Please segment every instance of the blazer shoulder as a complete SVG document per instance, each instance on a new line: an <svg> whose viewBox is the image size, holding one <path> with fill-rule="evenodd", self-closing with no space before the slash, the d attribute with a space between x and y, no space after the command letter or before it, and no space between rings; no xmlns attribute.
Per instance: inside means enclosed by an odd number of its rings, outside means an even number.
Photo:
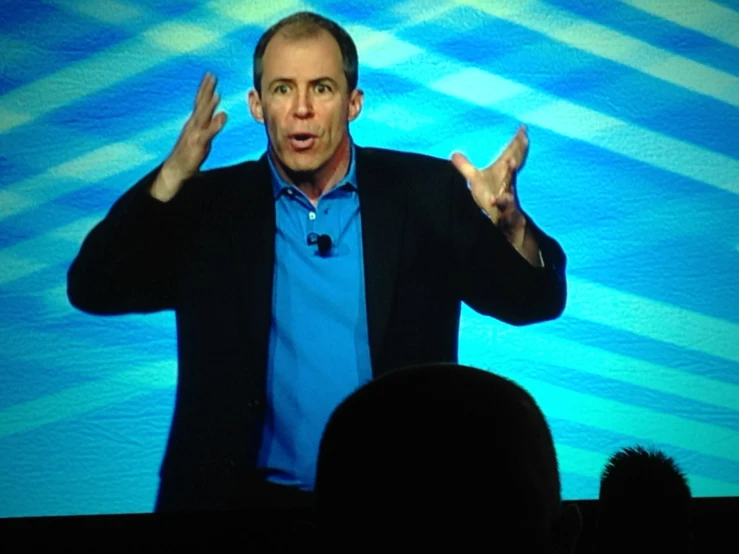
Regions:
<svg viewBox="0 0 739 554"><path fill-rule="evenodd" d="M433 190L439 192L453 189L464 184L464 179L454 166L451 161L425 154L378 148L364 148L359 150L357 156L358 168L364 167L362 174L366 171L377 178L390 180L397 185L401 184L412 193L416 192L422 195L427 194Z"/></svg>
<svg viewBox="0 0 739 554"><path fill-rule="evenodd" d="M224 198L231 198L235 196L257 197L266 195L271 189L269 169L267 161L263 158L259 160L252 160L230 165L213 168L202 171L189 180L188 184L190 189L198 189L212 196Z"/></svg>
<svg viewBox="0 0 739 554"><path fill-rule="evenodd" d="M438 170L443 170L454 169L450 161L444 159L421 153L388 149L372 147L363 147L358 149L358 159L364 158L366 162L380 164L392 167L396 169L404 169L413 171L421 169Z"/></svg>
<svg viewBox="0 0 739 554"><path fill-rule="evenodd" d="M249 182L266 180L269 176L267 163L261 160L251 160L229 165L208 169L200 172L192 179L215 184L220 186L237 185L245 181Z"/></svg>

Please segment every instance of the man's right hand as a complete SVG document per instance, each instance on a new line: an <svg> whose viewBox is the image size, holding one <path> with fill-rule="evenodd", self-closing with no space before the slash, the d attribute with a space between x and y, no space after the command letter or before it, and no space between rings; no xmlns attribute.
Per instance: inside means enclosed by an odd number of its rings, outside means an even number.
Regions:
<svg viewBox="0 0 739 554"><path fill-rule="evenodd" d="M225 124L226 120L226 112L220 112L214 116L214 112L220 100L219 95L214 93L217 78L207 72L201 82L197 93L192 114L186 123L174 148L162 166L160 172L150 190L151 196L163 202L171 200L179 191L184 181L196 174L209 154L212 140Z"/></svg>

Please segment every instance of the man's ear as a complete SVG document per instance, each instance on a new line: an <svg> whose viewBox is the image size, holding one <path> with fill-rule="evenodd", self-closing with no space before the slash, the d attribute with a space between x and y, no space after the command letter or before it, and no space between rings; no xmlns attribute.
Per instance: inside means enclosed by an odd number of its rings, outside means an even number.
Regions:
<svg viewBox="0 0 739 554"><path fill-rule="evenodd" d="M251 89L248 93L247 100L249 107L250 112L252 116L256 121L260 123L264 123L264 117L262 105L260 96L255 89Z"/></svg>
<svg viewBox="0 0 739 554"><path fill-rule="evenodd" d="M364 95L360 89L354 89L349 95L348 118L348 122L354 121L359 115L361 111L363 103L363 99Z"/></svg>
<svg viewBox="0 0 739 554"><path fill-rule="evenodd" d="M551 536L553 552L573 554L576 550L576 547L582 531L583 523L581 512L577 504L573 503L569 503L562 506L560 513L552 524Z"/></svg>

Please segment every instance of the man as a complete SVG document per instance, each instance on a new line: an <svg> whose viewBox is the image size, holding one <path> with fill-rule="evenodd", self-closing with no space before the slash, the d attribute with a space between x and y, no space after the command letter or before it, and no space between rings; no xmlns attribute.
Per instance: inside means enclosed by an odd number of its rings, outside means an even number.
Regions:
<svg viewBox="0 0 739 554"><path fill-rule="evenodd" d="M214 137L225 125L225 113L214 114L219 100L214 76L206 75L198 90L193 113L168 159L125 194L86 239L69 272L68 288L71 304L93 314L115 314L173 309L177 319L179 372L175 412L162 470L157 510L244 506L248 499L263 499L267 505L301 503L313 488L318 442L331 411L350 393L372 378L408 364L456 360L461 300L478 311L517 325L558 317L565 304L564 255L557 243L540 231L518 206L514 175L523 164L529 144L522 129L494 165L478 171L459 153L453 163L424 156L360 147L352 142L347 125L360 114L364 95L357 87L357 54L353 41L340 26L315 14L300 13L279 22L263 35L254 52L254 88L247 97L252 116L266 127L269 148L259 161L200 172Z"/></svg>
<svg viewBox="0 0 739 554"><path fill-rule="evenodd" d="M636 552L654 552L659 550L674 553L690 553L693 549L693 542L691 508L692 496L687 478L674 459L659 450L636 446L621 449L610 457L603 471L600 483L596 532L596 551L601 554L629 551Z"/></svg>
<svg viewBox="0 0 739 554"><path fill-rule="evenodd" d="M456 364L425 364L392 372L370 382L344 400L330 417L320 444L316 484L317 507L326 548L330 551L367 551L400 552L434 550L468 551L573 552L582 524L576 505L562 506L556 454L550 429L539 407L529 393L515 383L490 372Z"/></svg>

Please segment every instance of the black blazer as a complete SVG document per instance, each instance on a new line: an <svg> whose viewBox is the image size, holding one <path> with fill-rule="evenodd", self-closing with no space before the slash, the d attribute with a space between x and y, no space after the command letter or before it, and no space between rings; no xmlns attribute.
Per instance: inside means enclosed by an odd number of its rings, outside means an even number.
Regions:
<svg viewBox="0 0 739 554"><path fill-rule="evenodd" d="M171 431L162 467L159 505L221 506L234 478L255 468L266 401L266 360L271 315L276 211L266 156L259 160L203 172L186 182L176 197L168 203L158 202L147 193L160 168L154 170L119 199L86 239L68 274L68 297L75 307L93 314L145 313L172 308L176 313L178 341L178 385ZM377 376L399 367L426 362L456 361L461 301L477 311L517 326L556 318L565 307L565 256L558 244L534 226L545 262L545 268L533 268L520 256L474 202L464 180L450 162L422 155L358 147L356 164L361 213L368 326L373 374Z"/></svg>

